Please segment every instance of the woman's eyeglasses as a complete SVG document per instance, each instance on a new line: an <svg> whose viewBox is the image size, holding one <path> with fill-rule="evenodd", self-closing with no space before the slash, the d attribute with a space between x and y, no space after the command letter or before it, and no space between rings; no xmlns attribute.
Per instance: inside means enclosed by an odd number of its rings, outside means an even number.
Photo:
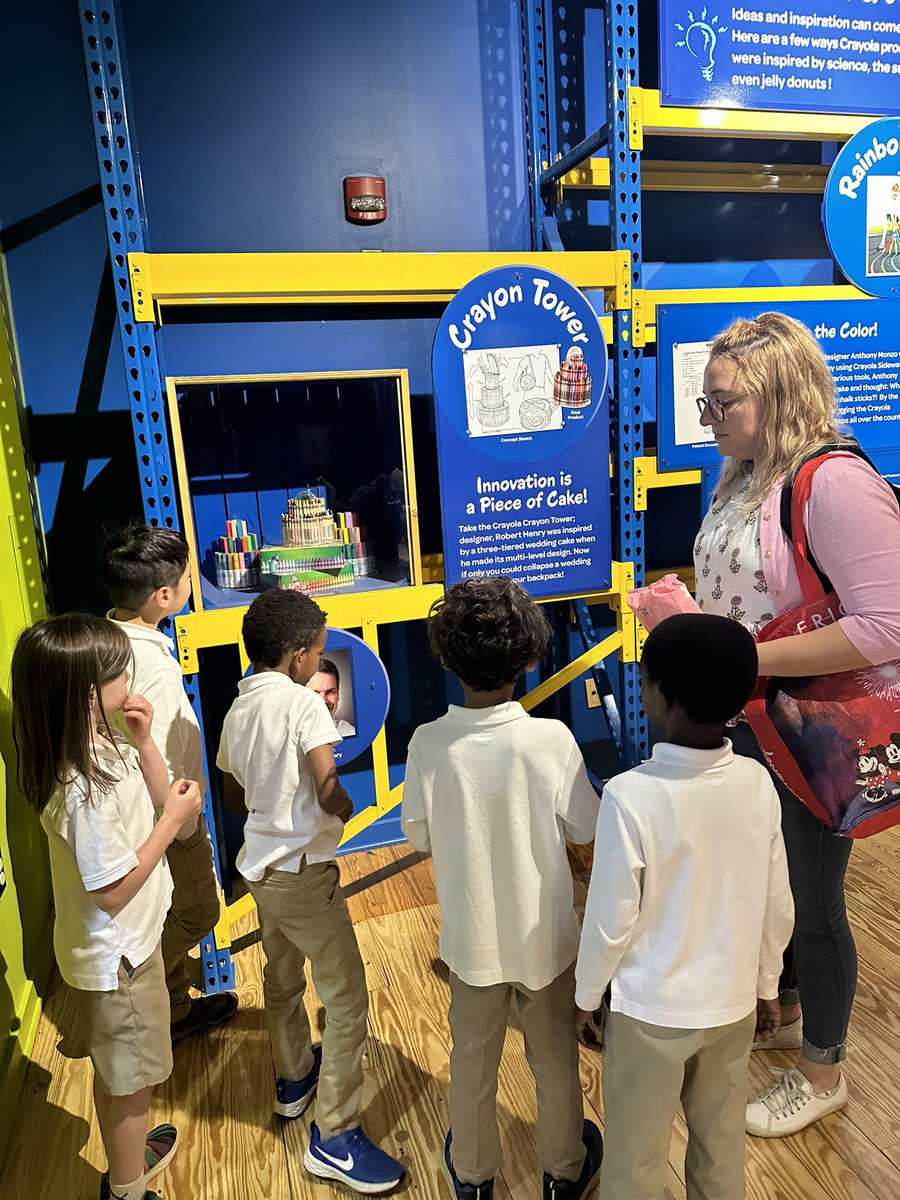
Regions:
<svg viewBox="0 0 900 1200"><path fill-rule="evenodd" d="M751 393L747 392L738 394L723 402L714 398L703 396L697 397L695 401L701 418L707 408L714 423L718 423L724 420L727 411L731 404Z"/></svg>

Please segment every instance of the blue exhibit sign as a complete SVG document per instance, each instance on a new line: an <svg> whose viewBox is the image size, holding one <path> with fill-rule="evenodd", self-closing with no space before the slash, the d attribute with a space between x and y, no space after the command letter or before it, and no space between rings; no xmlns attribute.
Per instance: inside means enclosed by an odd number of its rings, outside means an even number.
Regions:
<svg viewBox="0 0 900 1200"><path fill-rule="evenodd" d="M895 301L885 300L822 301L664 305L657 308L657 405L658 461L660 469L709 468L720 461L710 428L700 426L696 398L703 393L703 376L711 341L737 318L752 319L766 311L777 310L805 324L819 340L834 379L842 426L851 432L888 477L894 478L900 465L900 307Z"/></svg>
<svg viewBox="0 0 900 1200"><path fill-rule="evenodd" d="M607 382L608 358L600 321L586 297L565 279L541 268L510 266L486 272L465 285L447 307L436 334L432 357L436 414L446 584L479 575L507 574L519 581L536 597L582 594L611 587L611 551Z"/></svg>
<svg viewBox="0 0 900 1200"><path fill-rule="evenodd" d="M889 113L896 110L900 79L900 16L890 0L769 0L764 6L749 0L743 5L719 0L659 0L660 95L663 104L704 107L797 111L815 113Z"/></svg>
<svg viewBox="0 0 900 1200"><path fill-rule="evenodd" d="M823 220L830 251L844 275L860 289L876 296L900 298L900 119L889 118L872 123L848 140L836 158L827 178L823 203ZM895 87L900 98L900 82L898 78ZM900 321L900 308L894 320Z"/></svg>

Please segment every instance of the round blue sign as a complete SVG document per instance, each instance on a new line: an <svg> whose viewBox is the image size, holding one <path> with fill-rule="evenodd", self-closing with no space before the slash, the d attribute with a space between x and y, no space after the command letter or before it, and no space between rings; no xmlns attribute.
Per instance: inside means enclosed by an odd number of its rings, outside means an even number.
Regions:
<svg viewBox="0 0 900 1200"><path fill-rule="evenodd" d="M605 408L608 365L607 349L597 315L585 296L564 278L542 268L515 265L484 272L461 289L447 307L436 334L433 352L434 399L454 431L488 457L512 463L548 458L569 448Z"/></svg>
<svg viewBox="0 0 900 1200"><path fill-rule="evenodd" d="M384 725L390 701L390 686L384 663L361 638L344 630L328 627L325 648L320 661L319 669L306 685L321 696L333 719L342 741L334 747L335 763L343 767L368 749Z"/></svg>
<svg viewBox="0 0 900 1200"><path fill-rule="evenodd" d="M847 142L835 160L827 179L823 204L823 218L826 236L832 255L845 276L862 291L884 298L900 298L900 119L893 117L872 122Z"/></svg>

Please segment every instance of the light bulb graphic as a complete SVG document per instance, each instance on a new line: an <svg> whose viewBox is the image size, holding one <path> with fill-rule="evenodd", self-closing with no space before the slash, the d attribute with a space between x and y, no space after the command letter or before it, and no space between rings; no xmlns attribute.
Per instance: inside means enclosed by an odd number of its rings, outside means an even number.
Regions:
<svg viewBox="0 0 900 1200"><path fill-rule="evenodd" d="M675 46L685 46L698 63L703 78L708 81L712 80L715 66L714 52L719 34L725 32L725 28L718 25L718 16L714 16L707 22L707 10L705 6L697 19L689 9L687 15L689 23L687 27L676 23L675 27L684 35L682 40L676 41Z"/></svg>

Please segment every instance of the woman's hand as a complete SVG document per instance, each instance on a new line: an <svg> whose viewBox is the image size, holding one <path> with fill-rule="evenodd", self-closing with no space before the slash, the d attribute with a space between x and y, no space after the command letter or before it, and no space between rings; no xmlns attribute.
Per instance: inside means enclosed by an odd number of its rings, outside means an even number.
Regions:
<svg viewBox="0 0 900 1200"><path fill-rule="evenodd" d="M121 710L126 720L129 733L135 745L139 751L151 741L151 730L153 715L153 707L145 697L138 695L129 695L126 699Z"/></svg>

